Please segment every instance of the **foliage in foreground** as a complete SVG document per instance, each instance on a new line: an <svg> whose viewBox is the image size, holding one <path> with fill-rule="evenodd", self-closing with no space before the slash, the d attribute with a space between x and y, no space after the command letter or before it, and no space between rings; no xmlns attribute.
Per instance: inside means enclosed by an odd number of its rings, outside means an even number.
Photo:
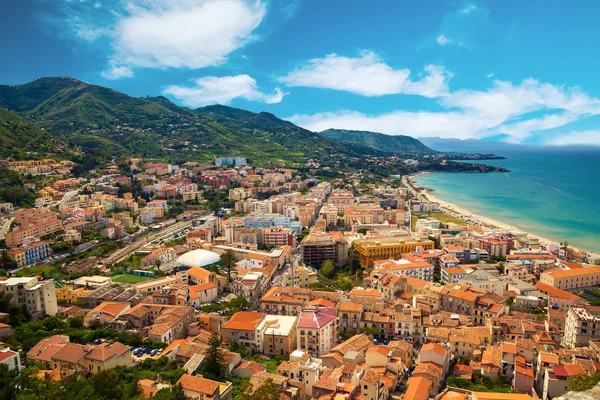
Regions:
<svg viewBox="0 0 600 400"><path fill-rule="evenodd" d="M174 384L180 378L184 371L178 368L175 361L163 357L157 361L148 359L134 367L118 367L105 371L101 371L90 377L85 377L75 374L65 377L61 382L54 382L45 378L36 378L41 370L36 366L27 367L17 377L16 373L8 371L7 366L0 364L0 400L8 399L27 400L60 400L83 399L87 400L132 399L139 399L141 394L137 384L140 379L156 379L160 376L161 380ZM182 391L178 388L163 391L158 399L169 400L184 399Z"/></svg>

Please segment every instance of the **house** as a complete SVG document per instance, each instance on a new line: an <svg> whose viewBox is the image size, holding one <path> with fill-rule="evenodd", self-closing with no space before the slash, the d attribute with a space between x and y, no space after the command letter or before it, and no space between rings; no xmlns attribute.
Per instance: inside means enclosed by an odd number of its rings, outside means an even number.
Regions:
<svg viewBox="0 0 600 400"><path fill-rule="evenodd" d="M189 287L189 296L188 305L194 307L198 307L204 304L214 302L218 297L218 289L216 285L212 282L208 282Z"/></svg>
<svg viewBox="0 0 600 400"><path fill-rule="evenodd" d="M557 365L545 370L542 394L542 399L545 400L553 398L565 393L568 387L568 378L571 376L582 375L586 373L582 366L578 364L564 364L562 365Z"/></svg>
<svg viewBox="0 0 600 400"><path fill-rule="evenodd" d="M432 381L424 377L417 377L413 376L408 379L406 392L404 395L403 400L428 400L432 385Z"/></svg>
<svg viewBox="0 0 600 400"><path fill-rule="evenodd" d="M332 348L329 353L323 354L321 357L324 365L330 367L339 367L345 362L360 363L365 362L368 349L373 345L373 341L367 334L357 334Z"/></svg>
<svg viewBox="0 0 600 400"><path fill-rule="evenodd" d="M204 378L200 376L194 376L187 374L183 374L176 384L182 385L183 391L185 396L192 399L207 400L232 400L232 384L229 382L223 383Z"/></svg>
<svg viewBox="0 0 600 400"><path fill-rule="evenodd" d="M278 372L283 376L291 379L300 381L304 383L304 393L306 397L311 397L313 393L313 387L319 380L321 376L323 368L323 364L321 359L311 357L307 351L297 349L290 356L290 361L283 361L277 368Z"/></svg>
<svg viewBox="0 0 600 400"><path fill-rule="evenodd" d="M84 325L89 327L92 322L106 323L110 323L115 320L123 313L127 311L131 308L130 303L126 302L103 302L93 309L87 313L84 319Z"/></svg>
<svg viewBox="0 0 600 400"><path fill-rule="evenodd" d="M262 348L262 339L259 332L257 332L257 328L260 322L265 318L265 314L258 312L242 311L233 315L222 327L222 341L229 343L238 343L250 348L257 349Z"/></svg>
<svg viewBox="0 0 600 400"><path fill-rule="evenodd" d="M9 370L13 370L20 371L23 367L22 368L19 352L13 351L8 348L2 348L0 351L0 364L7 365Z"/></svg>

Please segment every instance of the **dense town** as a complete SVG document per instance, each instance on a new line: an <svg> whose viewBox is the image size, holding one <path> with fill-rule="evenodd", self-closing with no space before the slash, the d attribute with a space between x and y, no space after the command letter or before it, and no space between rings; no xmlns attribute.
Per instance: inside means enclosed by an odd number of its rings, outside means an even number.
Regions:
<svg viewBox="0 0 600 400"><path fill-rule="evenodd" d="M0 260L0 362L7 373L59 384L75 377L94 377L127 368L145 373L128 389L127 398L177 398L176 393L191 399L374 400L518 400L559 398L567 392L587 390L600 380L600 259L590 253L569 247L567 243L543 243L529 235L477 224L419 196L417 188L406 186L399 175L375 183L366 172L346 172L343 179L321 177L318 163L308 163L308 172L291 169L270 169L251 166L244 157L222 157L210 165L189 162L179 166L137 158L111 163L79 179L71 175L74 162L49 160L1 161L3 168L38 178L26 188L37 194L31 207L0 203L0 236L4 248Z"/></svg>

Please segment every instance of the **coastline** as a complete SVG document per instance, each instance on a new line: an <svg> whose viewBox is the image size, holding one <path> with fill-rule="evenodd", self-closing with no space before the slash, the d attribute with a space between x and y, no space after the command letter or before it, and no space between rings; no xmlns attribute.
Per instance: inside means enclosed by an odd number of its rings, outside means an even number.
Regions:
<svg viewBox="0 0 600 400"><path fill-rule="evenodd" d="M530 237L537 239L543 247L553 243L561 243L557 240L553 240L543 236L523 230L513 225L488 217L477 214L465 208L445 200L441 199L433 194L434 189L416 185L413 179L430 174L433 172L421 172L407 176L410 183L413 187L418 196L430 202L439 204L440 208L454 216L468 223L482 226L488 229L498 229L510 231L512 233L519 233L526 234ZM569 245L571 249L598 256L597 253ZM422 188L421 192L416 191L417 188Z"/></svg>

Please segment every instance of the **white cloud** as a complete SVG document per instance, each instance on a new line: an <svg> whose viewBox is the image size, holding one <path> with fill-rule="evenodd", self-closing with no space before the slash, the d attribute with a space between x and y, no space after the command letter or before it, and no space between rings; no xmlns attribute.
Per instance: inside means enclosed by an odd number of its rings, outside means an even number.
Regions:
<svg viewBox="0 0 600 400"><path fill-rule="evenodd" d="M534 132L557 128L567 124L576 120L579 116L574 113L566 112L561 114L554 114L546 115L540 118L534 118L513 123L503 124L496 129L499 133L503 133L510 136L509 141L514 142L519 142L528 137Z"/></svg>
<svg viewBox="0 0 600 400"><path fill-rule="evenodd" d="M220 65L226 62L229 54L256 39L253 33L266 15L266 4L260 0L116 0L116 5L109 10L99 2L79 2L66 4L64 14L70 16L66 22L77 38L90 42L104 36L109 42L113 50L109 56L109 70L113 64L126 67L133 71L136 68L183 68L196 69ZM129 74L121 76L133 76Z"/></svg>
<svg viewBox="0 0 600 400"><path fill-rule="evenodd" d="M174 85L166 87L162 93L173 96L185 104L192 107L197 107L209 104L227 104L232 100L236 98L243 98L247 100L263 102L268 104L279 103L285 95L279 88L275 88L275 93L271 94L267 94L258 90L256 80L245 74L243 75L220 77L205 77L195 80L195 87L189 87Z"/></svg>
<svg viewBox="0 0 600 400"><path fill-rule="evenodd" d="M110 64L103 72L102 70L101 76L105 78L105 79L114 80L133 76L133 71L130 67L126 65L122 65Z"/></svg>
<svg viewBox="0 0 600 400"><path fill-rule="evenodd" d="M418 137L433 136L463 138L478 138L503 133L509 135L508 141L520 142L535 132L558 128L584 117L600 114L600 100L586 94L575 88L568 88L539 82L533 79L527 79L517 85L502 81L494 81L492 87L486 91L462 90L448 93L437 100L444 109L438 112L424 111L409 112L401 110L378 115L369 115L349 110L331 113L319 113L312 115L293 115L290 120L308 129L318 131L330 128L369 130L395 135L402 134Z"/></svg>
<svg viewBox="0 0 600 400"><path fill-rule="evenodd" d="M252 40L252 31L261 23L266 11L265 4L258 2L251 3L241 0L173 0L167 3L151 0L143 3L130 5L131 15L120 20L116 27L114 44L115 52L114 60L134 67L173 68L201 68L219 65L226 61L227 55Z"/></svg>
<svg viewBox="0 0 600 400"><path fill-rule="evenodd" d="M487 73L487 78L492 78L496 75L493 73L489 73L488 75Z"/></svg>
<svg viewBox="0 0 600 400"><path fill-rule="evenodd" d="M443 67L431 65L425 67L425 76L415 82L410 79L410 69L394 69L385 63L378 55L371 51L363 50L357 58L340 56L336 54L331 54L321 58L312 59L279 80L289 86L300 86L339 90L367 96L380 96L392 94L412 94L430 97L443 96L448 90L447 80L451 78L451 74L447 73Z"/></svg>
<svg viewBox="0 0 600 400"><path fill-rule="evenodd" d="M461 10L462 13L469 14L477 9L478 8L474 5L470 5L465 8Z"/></svg>
<svg viewBox="0 0 600 400"><path fill-rule="evenodd" d="M420 111L416 112L400 111L371 116L355 111L343 111L330 113L320 113L312 115L295 115L287 119L310 130L319 131L331 128L374 131L392 135L407 135L415 137L429 137L466 138L473 137L473 133L485 130L497 125L503 121L497 117L457 112L436 112Z"/></svg>
<svg viewBox="0 0 600 400"><path fill-rule="evenodd" d="M459 90L441 99L441 103L448 107L452 107L484 113L501 115L506 118L540 110L551 110L555 109L568 111L578 114L596 114L600 112L600 99L591 97L576 88L566 88L546 83L542 83L534 79L530 78L515 86L510 82L496 80L488 91Z"/></svg>
<svg viewBox="0 0 600 400"><path fill-rule="evenodd" d="M553 145L561 146L568 145L583 145L600 146L600 131L596 130L589 130L587 131L576 131L550 139L546 144Z"/></svg>
<svg viewBox="0 0 600 400"><path fill-rule="evenodd" d="M454 44L454 41L450 39L443 34L440 34L436 39L437 43L443 46L449 44Z"/></svg>

